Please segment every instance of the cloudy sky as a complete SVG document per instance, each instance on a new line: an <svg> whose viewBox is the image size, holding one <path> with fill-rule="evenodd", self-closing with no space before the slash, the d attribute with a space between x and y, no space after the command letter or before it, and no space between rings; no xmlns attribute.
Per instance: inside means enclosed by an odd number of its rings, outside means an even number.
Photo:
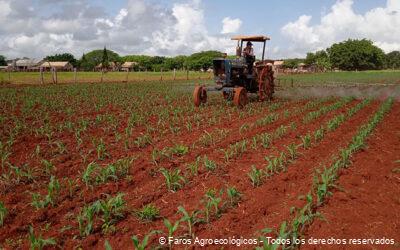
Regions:
<svg viewBox="0 0 400 250"><path fill-rule="evenodd" d="M267 0L240 1L232 0L112 0L0 0L0 53L8 58L22 57L41 58L50 54L70 52L79 57L86 52L106 46L122 55L133 54L141 54L170 56L212 49L233 53L235 45L229 38L236 34L265 34L271 37L267 53L269 58L303 57L307 52L326 48L332 44L350 38L368 38L385 51L400 50L400 0ZM256 51L260 52L260 47L256 47Z"/></svg>

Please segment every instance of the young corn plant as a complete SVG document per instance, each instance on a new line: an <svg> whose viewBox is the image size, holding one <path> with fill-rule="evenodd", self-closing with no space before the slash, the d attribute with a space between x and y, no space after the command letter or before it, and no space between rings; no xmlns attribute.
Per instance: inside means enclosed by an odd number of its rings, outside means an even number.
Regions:
<svg viewBox="0 0 400 250"><path fill-rule="evenodd" d="M115 230L113 226L116 222L123 218L124 218L125 206L125 202L123 199L124 194L120 193L114 197L109 196L107 199L103 200L99 200L97 201L92 205L95 209L96 213L101 214L102 228L103 233L112 232L116 231Z"/></svg>
<svg viewBox="0 0 400 250"><path fill-rule="evenodd" d="M186 181L186 179L182 176L180 174L181 170L177 168L178 169L172 170L170 171L163 168L161 168L160 171L165 178L167 189L173 192L174 192L182 188L182 187Z"/></svg>
<svg viewBox="0 0 400 250"><path fill-rule="evenodd" d="M303 148L306 149L307 149L311 147L311 137L310 133L306 134L305 136L301 136L302 144Z"/></svg>
<svg viewBox="0 0 400 250"><path fill-rule="evenodd" d="M30 224L29 229L29 234L30 248L33 250L41 250L45 248L47 246L52 246L56 245L56 241L52 238L44 239L43 240L42 235L36 236L33 228Z"/></svg>
<svg viewBox="0 0 400 250"><path fill-rule="evenodd" d="M217 217L219 216L221 211L219 207L220 202L221 204L222 199L221 197L217 197L217 193L215 189L211 189L207 191L202 201L205 205L204 216L205 214L205 219L206 223L209 223L212 216L216 216Z"/></svg>
<svg viewBox="0 0 400 250"><path fill-rule="evenodd" d="M275 230L268 228L261 230L261 233L266 234L273 232L276 236L274 237L278 240L284 240L289 239L290 235L290 231L287 231L287 222L285 221L281 224L279 232L276 232ZM272 244L267 243L270 241L264 236L261 236L259 240L263 242L263 247L257 247L254 249L259 250L270 250L287 249L286 245L282 245L278 243Z"/></svg>
<svg viewBox="0 0 400 250"><path fill-rule="evenodd" d="M94 144L96 151L98 161L99 160L103 160L109 157L106 146L103 139L102 138L99 140L93 140L93 144Z"/></svg>
<svg viewBox="0 0 400 250"><path fill-rule="evenodd" d="M249 177L253 186L253 187L257 187L261 185L262 183L262 179L264 176L264 171L261 169L257 169L253 164L252 169L248 174Z"/></svg>
<svg viewBox="0 0 400 250"><path fill-rule="evenodd" d="M165 218L163 221L165 226L167 229L168 239L173 237L174 233L178 230L181 220L177 220L173 225L169 220ZM170 244L169 243L169 248L172 249L172 245Z"/></svg>
<svg viewBox="0 0 400 250"><path fill-rule="evenodd" d="M81 210L79 214L77 215L77 219L79 232L81 237L85 237L90 235L93 231L94 217L96 213L96 208L92 206L84 206Z"/></svg>
<svg viewBox="0 0 400 250"><path fill-rule="evenodd" d="M325 134L325 130L323 126L322 125L319 129L314 132L314 141L316 142L318 142L322 141L323 137L324 139Z"/></svg>
<svg viewBox="0 0 400 250"><path fill-rule="evenodd" d="M228 205L231 207L236 207L239 202L240 202L242 194L234 187L228 187L226 191L229 201L228 200Z"/></svg>
<svg viewBox="0 0 400 250"><path fill-rule="evenodd" d="M0 226L1 228L4 224L5 219L8 213L8 211L4 204L0 201Z"/></svg>
<svg viewBox="0 0 400 250"><path fill-rule="evenodd" d="M154 230L144 236L143 240L140 242L139 238L135 235L131 237L132 243L133 241L134 249L137 250L144 250L148 249L148 245L150 237L155 234L159 233L161 232L157 231Z"/></svg>
<svg viewBox="0 0 400 250"><path fill-rule="evenodd" d="M207 171L213 171L217 169L217 165L214 161L210 160L209 160L207 156L204 156L204 160L203 162L204 166Z"/></svg>
<svg viewBox="0 0 400 250"><path fill-rule="evenodd" d="M191 213L190 214L181 206L178 207L178 213L179 211L182 215L182 218L180 219L182 222L186 222L187 224L188 235L192 238L194 238L193 227L197 224L202 222L202 220L197 216L202 212L198 210L195 210Z"/></svg>
<svg viewBox="0 0 400 250"><path fill-rule="evenodd" d="M266 156L265 159L268 163L268 164L265 169L265 175L267 176L271 176L277 173L288 170L287 169L288 161L285 153L283 152L282 151L280 155L276 157L274 156L269 156L271 157Z"/></svg>
<svg viewBox="0 0 400 250"><path fill-rule="evenodd" d="M178 144L176 145L170 149L172 155L182 156L188 153L189 152L189 148L185 145Z"/></svg>
<svg viewBox="0 0 400 250"><path fill-rule="evenodd" d="M139 148L143 148L147 146L152 144L152 139L151 135L147 134L143 134L145 135L140 136L135 139L134 144Z"/></svg>
<svg viewBox="0 0 400 250"><path fill-rule="evenodd" d="M261 143L262 147L266 149L270 147L272 141L271 136L269 133L264 133L262 134L261 134L259 138L260 138Z"/></svg>
<svg viewBox="0 0 400 250"><path fill-rule="evenodd" d="M274 137L277 139L282 138L287 132L287 127L286 127L283 125L282 125L276 129L274 133Z"/></svg>
<svg viewBox="0 0 400 250"><path fill-rule="evenodd" d="M297 156L298 158L298 154L297 147L298 147L295 143L291 143L290 145L286 147L288 152L289 159L292 161L296 160Z"/></svg>
<svg viewBox="0 0 400 250"><path fill-rule="evenodd" d="M32 193L32 206L33 206L37 209L44 208L50 205L54 207L56 205L58 194L59 196L60 188L60 184L58 180L56 180L54 176L51 176L50 181L48 185L47 191L47 195L46 196L42 198L40 194L36 193Z"/></svg>
<svg viewBox="0 0 400 250"><path fill-rule="evenodd" d="M339 125L345 121L345 116L346 115L342 114L337 116L331 120L327 122L327 128L329 131L333 131L337 129L339 126Z"/></svg>
<svg viewBox="0 0 400 250"><path fill-rule="evenodd" d="M188 164L187 168L189 171L191 176L197 176L199 171L199 167L201 159L201 157L197 157L195 162L193 162L189 164Z"/></svg>
<svg viewBox="0 0 400 250"><path fill-rule="evenodd" d="M4 172L5 167L9 157L11 154L11 152L10 152L8 147L0 141L0 150L1 166L1 167Z"/></svg>
<svg viewBox="0 0 400 250"><path fill-rule="evenodd" d="M136 212L137 217L141 220L146 222L155 220L159 215L159 210L155 205L151 204L148 204L144 206L143 205L142 209Z"/></svg>
<svg viewBox="0 0 400 250"><path fill-rule="evenodd" d="M55 166L54 165L51 161L48 161L43 159L41 162L42 164L43 173L46 175L51 175L52 172L56 170Z"/></svg>
<svg viewBox="0 0 400 250"><path fill-rule="evenodd" d="M337 174L334 167L328 168L324 167L324 169L322 172L318 169L317 169L313 179L313 188L315 193L317 197L317 206L320 206L324 201L326 197L331 195L330 189L334 187L335 187L334 183L337 178Z"/></svg>

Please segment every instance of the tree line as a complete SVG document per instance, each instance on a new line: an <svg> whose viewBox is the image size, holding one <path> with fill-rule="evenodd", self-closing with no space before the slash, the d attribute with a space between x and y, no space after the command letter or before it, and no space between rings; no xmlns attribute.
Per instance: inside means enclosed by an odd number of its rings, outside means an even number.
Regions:
<svg viewBox="0 0 400 250"><path fill-rule="evenodd" d="M99 65L106 68L113 63L117 65L121 65L125 62L136 62L135 70L160 71L162 70L167 71L176 69L201 70L206 70L212 67L212 62L214 58L223 56L223 53L216 51L206 51L195 53L189 56L180 55L173 57L154 56L142 55L132 55L122 56L111 50L104 48L104 50L94 50L82 55L81 59L76 59L72 54L66 53L51 55L44 58L45 61L53 62L58 61L67 61L77 68L84 71L92 71ZM4 57L0 55L0 65L7 65Z"/></svg>
<svg viewBox="0 0 400 250"><path fill-rule="evenodd" d="M349 40L334 44L325 50L321 50L314 53L308 52L306 58L301 59L301 58L288 59L284 61L284 68L296 68L300 63L304 63L307 66L313 66L318 69L325 70L336 69L348 71L363 70L397 69L400 69L400 51L395 51L385 54L382 49L374 45L372 41L366 39L358 40L349 39Z"/></svg>
<svg viewBox="0 0 400 250"><path fill-rule="evenodd" d="M334 44L325 50L307 53L306 58L285 59L283 67L288 68L296 68L301 63L322 70L338 69L343 70L368 70L391 69L400 69L400 51L395 51L385 54L382 49L374 45L372 41L366 39L358 40L350 39L346 41ZM94 50L82 55L81 59L76 59L72 54L68 53L49 55L43 59L47 61L67 61L80 70L91 71L101 64L104 66L114 63L118 65L128 61L137 63L135 70L161 71L162 70L167 71L175 69L202 70L206 70L212 67L212 62L214 58L223 56L223 53L216 51L204 51L192 54L191 56L180 55L173 57L138 55L133 55L121 56L115 52L104 48L104 50ZM7 66L5 57L0 55L0 66ZM228 56L228 58L234 58L234 56Z"/></svg>

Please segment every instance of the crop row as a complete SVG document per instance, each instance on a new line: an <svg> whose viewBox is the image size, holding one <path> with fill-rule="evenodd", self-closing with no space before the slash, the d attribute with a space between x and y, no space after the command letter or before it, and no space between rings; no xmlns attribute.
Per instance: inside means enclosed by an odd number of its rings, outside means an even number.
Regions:
<svg viewBox="0 0 400 250"><path fill-rule="evenodd" d="M316 210L325 203L327 198L332 194L332 190L336 188L335 182L338 180L341 169L349 167L352 164L350 160L353 154L365 148L367 138L390 110L394 100L390 98L383 103L378 111L372 116L368 122L360 127L346 148L340 150L340 151L336 156L332 164L316 170L313 179L313 184L311 190L305 195L306 199L306 203L303 207L291 209L295 214L294 218L289 223L286 221L282 222L279 231L276 231L268 228L261 231L264 233L274 233L279 242L284 242L284 244L280 246L279 244L269 245L265 239L263 249L277 249L281 247L284 249L290 249L298 245L303 232L316 218L321 218L321 214ZM353 113L356 108L352 111L349 111L349 115Z"/></svg>

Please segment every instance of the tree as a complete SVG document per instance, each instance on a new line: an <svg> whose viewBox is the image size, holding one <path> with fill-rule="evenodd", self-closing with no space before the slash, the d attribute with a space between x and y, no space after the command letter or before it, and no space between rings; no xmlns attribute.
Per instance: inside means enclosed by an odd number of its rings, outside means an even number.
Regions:
<svg viewBox="0 0 400 250"><path fill-rule="evenodd" d="M213 59L224 56L221 52L215 51L202 51L204 52L195 53L188 57L185 63L185 66L192 70L199 70L201 69L206 70L209 68L213 66Z"/></svg>
<svg viewBox="0 0 400 250"><path fill-rule="evenodd" d="M136 62L139 64L139 68L142 70L153 70L153 68L151 56L143 55L129 55L121 58L122 62L126 62L128 61L132 62Z"/></svg>
<svg viewBox="0 0 400 250"><path fill-rule="evenodd" d="M385 67L391 69L400 69L400 51L393 51L387 54L386 53L385 60Z"/></svg>
<svg viewBox="0 0 400 250"><path fill-rule="evenodd" d="M307 54L306 59L304 61L305 64L309 66L314 65L316 62L316 55L314 53L310 52L308 53Z"/></svg>
<svg viewBox="0 0 400 250"><path fill-rule="evenodd" d="M163 68L167 70L180 69L182 69L187 58L186 56L178 56L174 57L170 57L165 59L164 62Z"/></svg>
<svg viewBox="0 0 400 250"><path fill-rule="evenodd" d="M6 60L4 56L0 55L0 66L7 66L7 64Z"/></svg>
<svg viewBox="0 0 400 250"><path fill-rule="evenodd" d="M60 61L67 61L72 64L75 68L78 64L78 63L74 56L72 54L68 53L61 53L63 54L58 54L52 55L45 57L45 61L53 62Z"/></svg>
<svg viewBox="0 0 400 250"><path fill-rule="evenodd" d="M290 59L284 60L284 64L283 65L284 68L289 68L294 69L292 68L297 68L299 64L304 62L304 59L294 58L295 59Z"/></svg>
<svg viewBox="0 0 400 250"><path fill-rule="evenodd" d="M91 71L92 70L98 65L103 62L103 58L104 50L94 50L86 54L84 54L80 61L80 65L81 69L83 69L87 71ZM108 62L120 62L121 60L120 56L116 53L110 50L106 50L108 59Z"/></svg>
<svg viewBox="0 0 400 250"><path fill-rule="evenodd" d="M338 68L342 70L366 70L379 69L383 68L385 55L383 51L372 43L372 41L366 39L358 40L354 40L350 39L340 43L334 44L329 48L327 49L329 56L330 62L332 66Z"/></svg>
<svg viewBox="0 0 400 250"><path fill-rule="evenodd" d="M107 47L104 47L102 59L102 69L108 69L109 67L109 63L108 54L106 48Z"/></svg>

